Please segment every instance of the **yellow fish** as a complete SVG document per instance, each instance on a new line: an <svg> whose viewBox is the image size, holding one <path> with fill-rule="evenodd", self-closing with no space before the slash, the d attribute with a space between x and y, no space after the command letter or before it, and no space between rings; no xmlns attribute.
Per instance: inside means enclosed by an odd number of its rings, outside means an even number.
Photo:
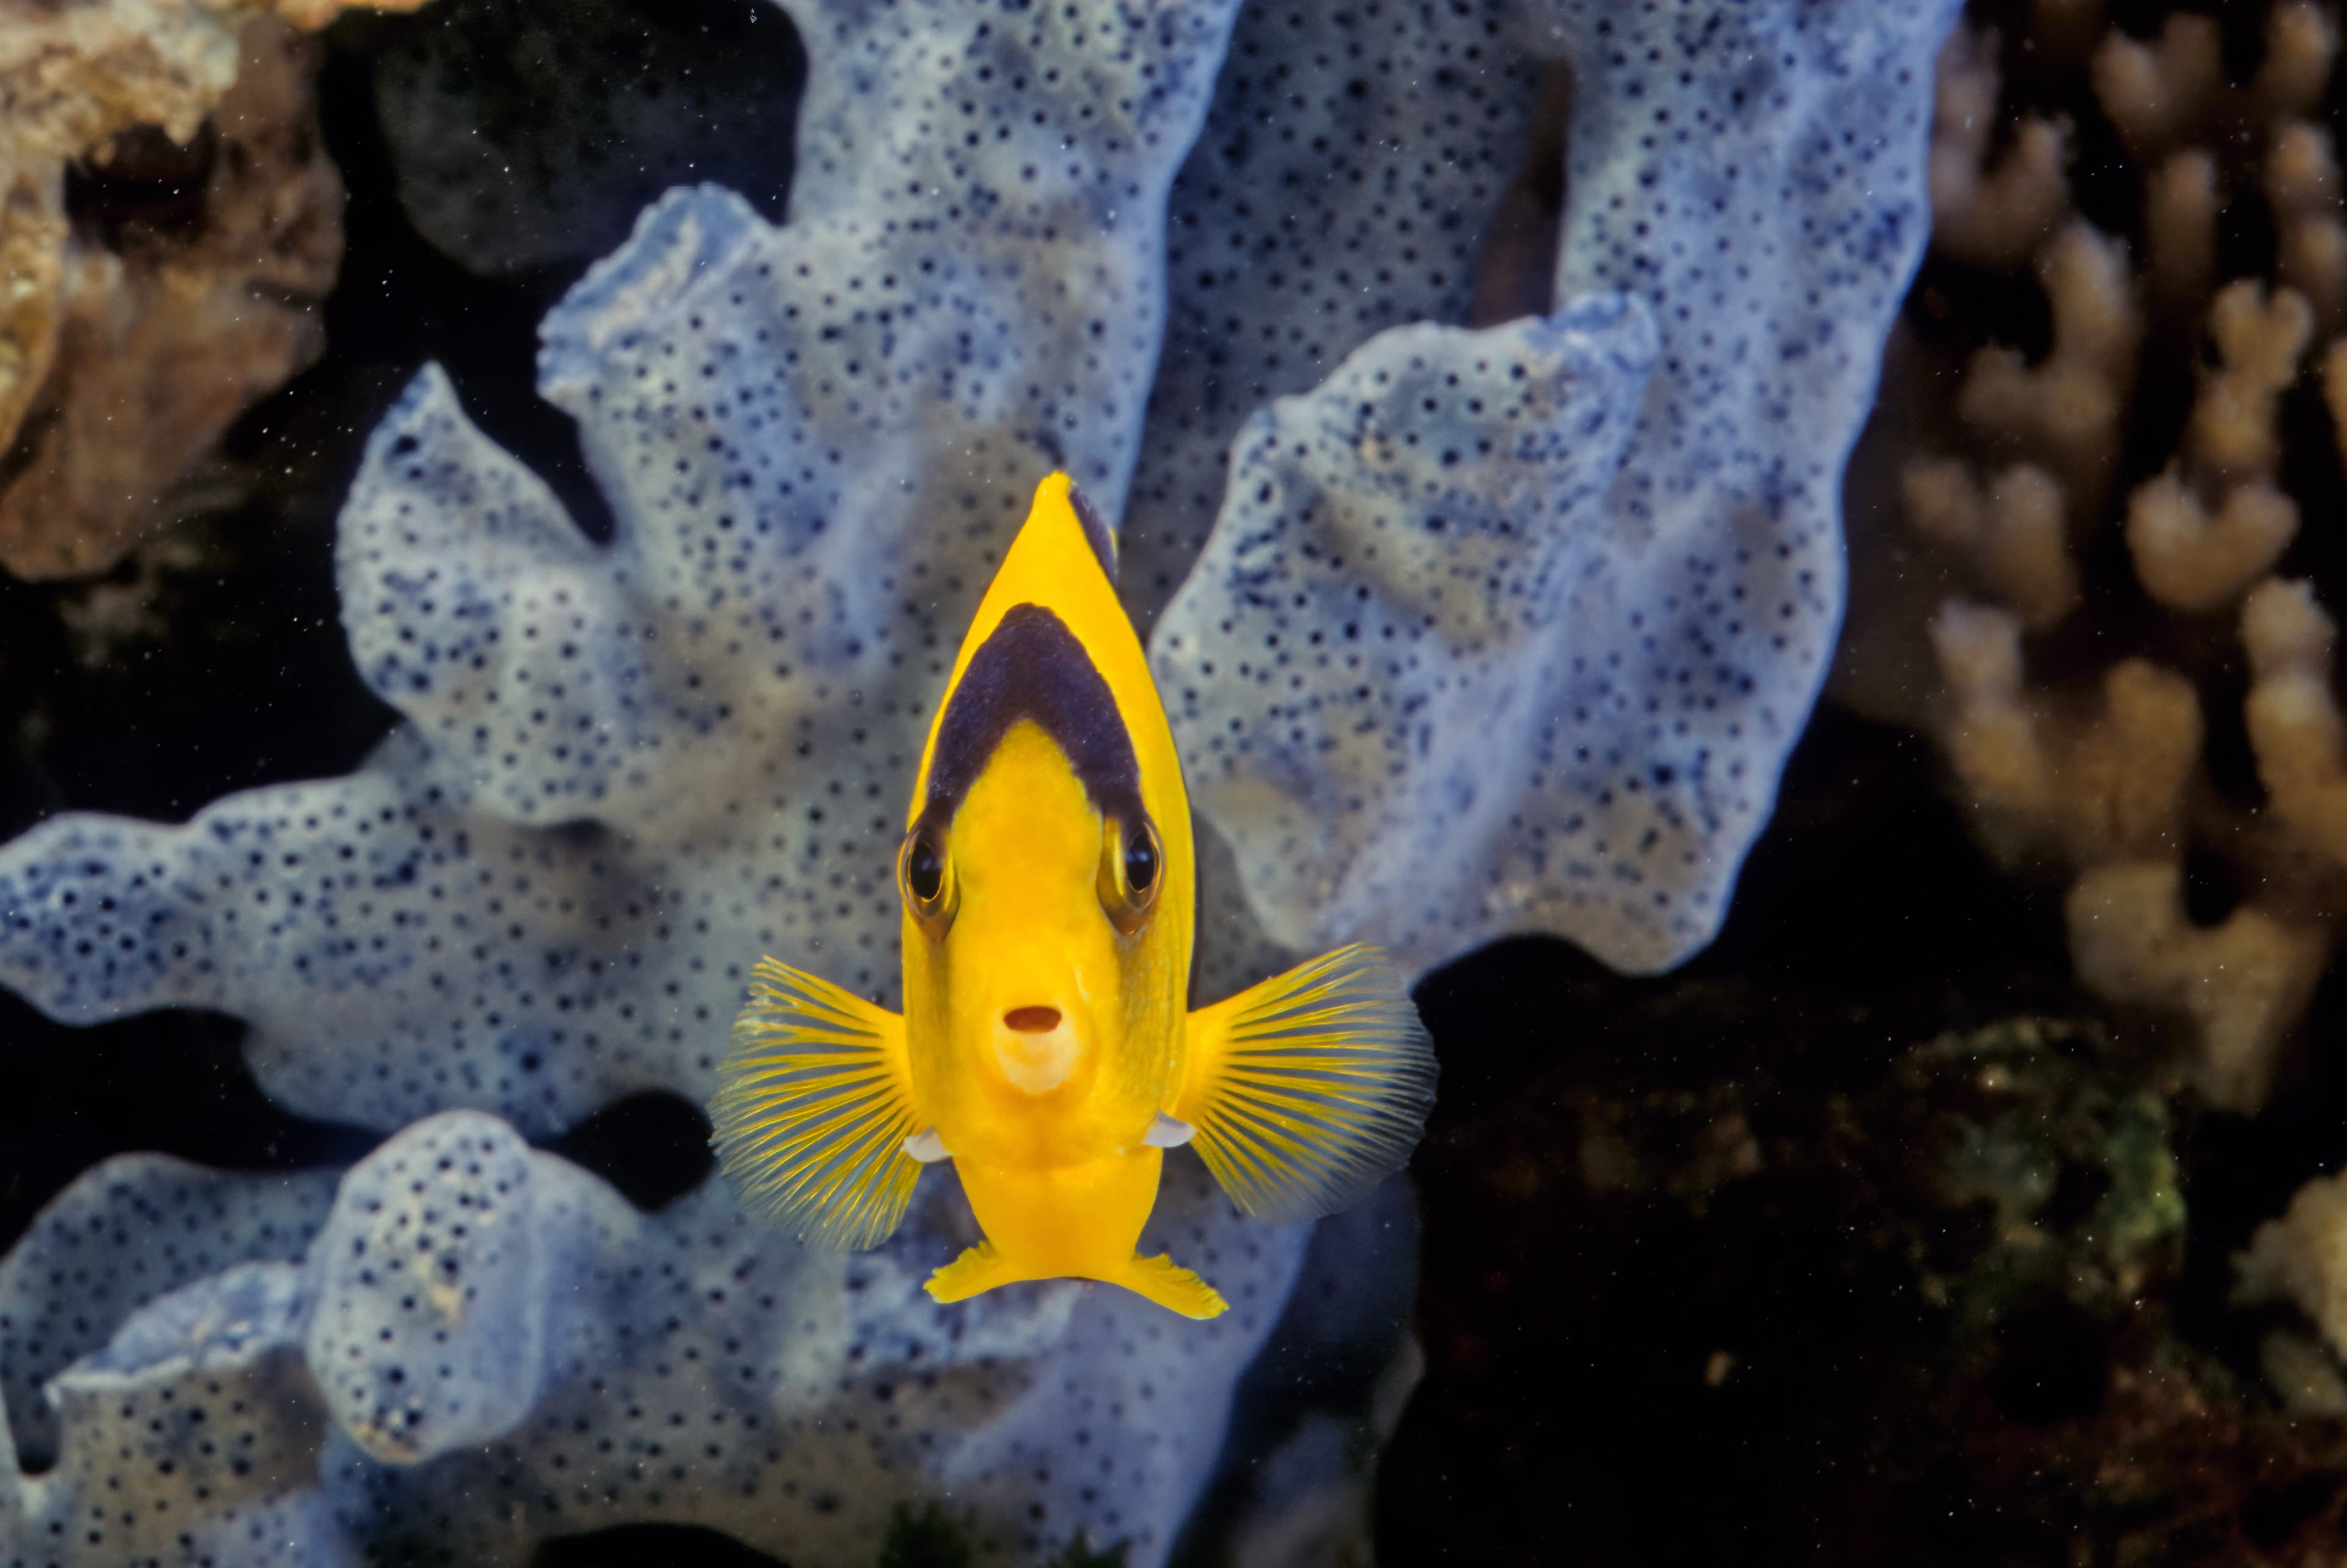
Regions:
<svg viewBox="0 0 2347 1568"><path fill-rule="evenodd" d="M722 1166L753 1209L814 1245L854 1250L878 1245L899 1225L922 1163L951 1158L985 1239L927 1281L938 1302L955 1302L1010 1282L1071 1276L1118 1284L1185 1317L1213 1317L1227 1305L1211 1286L1165 1255L1136 1255L1168 1148L1188 1142L1244 1213L1282 1222L1335 1212L1406 1161L1431 1104L1435 1068L1429 1040L1398 974L1376 948L1348 946L1194 1013L1186 1009L1194 938L1194 859L1190 809L1174 741L1139 641L1115 594L1112 541L1063 473L1046 477L962 644L917 769L896 873L904 908L902 1017L769 958L760 962L711 1107Z"/></svg>

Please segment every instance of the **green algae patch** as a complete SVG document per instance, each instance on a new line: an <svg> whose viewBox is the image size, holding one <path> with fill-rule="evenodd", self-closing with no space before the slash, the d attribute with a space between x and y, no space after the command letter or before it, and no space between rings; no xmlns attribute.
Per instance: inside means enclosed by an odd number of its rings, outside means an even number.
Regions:
<svg viewBox="0 0 2347 1568"><path fill-rule="evenodd" d="M1918 1171L1930 1199L1975 1222L1958 1230L1981 1243L1969 1255L1947 1259L1919 1245L1918 1285L1929 1301L1953 1308L1970 1327L1991 1327L2031 1291L2046 1291L2093 1315L2112 1316L2140 1303L2147 1285L2171 1277L2181 1265L2186 1214L2167 1100L2154 1089L2110 1062L2107 1044L2096 1029L2024 1017L1935 1039L1909 1052L1877 1105L1896 1123L1915 1125L1929 1153Z"/></svg>

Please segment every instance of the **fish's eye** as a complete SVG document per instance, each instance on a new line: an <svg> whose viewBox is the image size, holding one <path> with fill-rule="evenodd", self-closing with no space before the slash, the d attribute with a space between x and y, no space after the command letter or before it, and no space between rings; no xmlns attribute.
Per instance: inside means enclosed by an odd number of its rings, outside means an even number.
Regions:
<svg viewBox="0 0 2347 1568"><path fill-rule="evenodd" d="M1158 862L1156 845L1145 834L1136 833L1128 836L1124 855L1125 879L1128 886L1139 893L1145 893L1154 882Z"/></svg>
<svg viewBox="0 0 2347 1568"><path fill-rule="evenodd" d="M1112 815L1103 824L1102 851L1098 876L1098 892L1105 913L1119 931L1131 936L1145 924L1153 909L1161 882L1163 856L1162 843L1153 823L1143 814L1129 822Z"/></svg>
<svg viewBox="0 0 2347 1568"><path fill-rule="evenodd" d="M909 913L932 938L942 938L952 918L956 903L954 880L946 844L936 829L925 824L916 825L902 843L897 862L900 891Z"/></svg>
<svg viewBox="0 0 2347 1568"><path fill-rule="evenodd" d="M924 838L916 837L906 856L907 884L917 901L933 902L941 890L944 866L933 845Z"/></svg>

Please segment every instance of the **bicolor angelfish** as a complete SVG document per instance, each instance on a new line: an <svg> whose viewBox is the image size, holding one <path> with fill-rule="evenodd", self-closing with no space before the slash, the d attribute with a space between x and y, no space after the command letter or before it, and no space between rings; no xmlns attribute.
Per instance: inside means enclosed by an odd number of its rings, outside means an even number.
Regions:
<svg viewBox="0 0 2347 1568"><path fill-rule="evenodd" d="M1240 1211L1270 1221L1299 1220L1341 1209L1408 1159L1432 1102L1435 1067L1429 1040L1398 973L1375 948L1347 946L1196 1012L1187 1009L1194 930L1194 858L1190 809L1174 739L1139 641L1115 593L1113 541L1064 474L1046 477L962 644L917 771L896 873L902 903L903 1016L768 958L758 963L711 1109L721 1164L752 1209L815 1245L852 1250L878 1245L898 1226L922 1163L951 1158L985 1240L934 1273L926 1288L946 1303L1018 1281L1074 1276L1118 1284L1192 1318L1225 1311L1219 1293L1168 1255L1136 1255L1167 1149L1189 1142Z"/></svg>

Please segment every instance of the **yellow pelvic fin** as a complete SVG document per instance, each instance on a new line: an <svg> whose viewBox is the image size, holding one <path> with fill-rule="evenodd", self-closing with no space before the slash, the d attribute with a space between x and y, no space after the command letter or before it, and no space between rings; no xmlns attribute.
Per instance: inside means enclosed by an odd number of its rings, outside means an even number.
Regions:
<svg viewBox="0 0 2347 1568"><path fill-rule="evenodd" d="M844 1251L876 1246L897 1227L913 1191L921 1165L904 1152L905 1140L926 1123L915 1115L904 1020L827 982L767 958L755 967L749 1001L733 1025L733 1045L719 1068L720 1087L711 1104L714 1146L724 1172L754 1213L815 1245Z"/></svg>
<svg viewBox="0 0 2347 1568"><path fill-rule="evenodd" d="M1194 1144L1211 1172L1241 1211L1269 1221L1301 1221L1340 1210L1406 1162L1432 1104L1436 1068L1429 1038L1398 973L1378 948L1356 944L1322 956L1188 1017L1184 1088L1171 1115L1196 1126Z"/></svg>
<svg viewBox="0 0 2347 1568"><path fill-rule="evenodd" d="M1099 1276L1104 1282L1122 1286L1169 1310L1194 1319L1212 1318L1228 1309L1224 1297L1193 1271L1174 1266L1167 1255L1133 1258L1112 1272ZM1037 1277L1016 1268L988 1241L966 1249L954 1262L935 1270L924 1287L940 1304L957 1303L1000 1286Z"/></svg>
<svg viewBox="0 0 2347 1568"><path fill-rule="evenodd" d="M963 1251L955 1261L935 1270L923 1287L940 1304L957 1302L1024 1277L1009 1265L990 1241L984 1241Z"/></svg>
<svg viewBox="0 0 2347 1568"><path fill-rule="evenodd" d="M1151 1257L1136 1256L1109 1282L1119 1285L1171 1311L1194 1319L1213 1318L1228 1309L1226 1301L1194 1271L1175 1266L1167 1254Z"/></svg>

